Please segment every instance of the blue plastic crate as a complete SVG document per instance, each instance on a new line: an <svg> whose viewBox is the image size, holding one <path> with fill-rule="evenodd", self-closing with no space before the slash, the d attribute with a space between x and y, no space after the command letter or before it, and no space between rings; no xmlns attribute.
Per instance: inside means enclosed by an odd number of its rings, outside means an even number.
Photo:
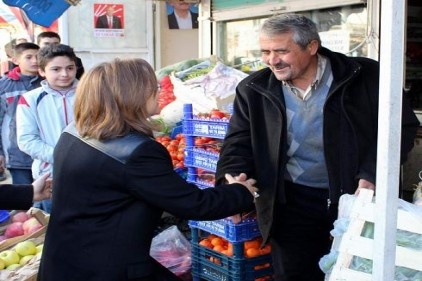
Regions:
<svg viewBox="0 0 422 281"><path fill-rule="evenodd" d="M190 220L188 223L191 228L195 228L203 230L209 233L214 234L220 237L224 238L230 242L241 242L250 240L257 237L261 236L261 235L256 219L248 219L236 224L229 219L220 219L222 220L206 221L196 221Z"/></svg>
<svg viewBox="0 0 422 281"><path fill-rule="evenodd" d="M253 281L260 277L272 276L273 272L271 265L271 255L269 254L251 258L240 258L230 257L200 245L196 243L192 243L192 270L193 280L207 280L212 281L216 280L221 281ZM243 247L243 243L242 245L236 245ZM267 280L272 280L271 278Z"/></svg>
<svg viewBox="0 0 422 281"><path fill-rule="evenodd" d="M195 181L187 179L188 182L191 183L195 184L198 188L203 189L212 188L213 186L206 182L202 181L198 180L200 181Z"/></svg>
<svg viewBox="0 0 422 281"><path fill-rule="evenodd" d="M216 138L220 139L224 139L225 135L226 135L229 123L228 120L210 119L186 119L186 117L183 121L183 133L187 136L199 136Z"/></svg>
<svg viewBox="0 0 422 281"><path fill-rule="evenodd" d="M204 169L210 171L215 172L217 167L217 162L219 158L219 154L214 152L207 151L205 150L200 148L190 147L186 146L188 147L185 147L185 156L184 160L185 166L195 167Z"/></svg>
<svg viewBox="0 0 422 281"><path fill-rule="evenodd" d="M196 184L199 188L203 189L206 188L210 188L214 187L214 183L209 181L203 180L201 180L198 176L197 172L197 168L194 168L190 167L189 169L188 167L187 180L188 182ZM213 172L209 172L210 175Z"/></svg>
<svg viewBox="0 0 422 281"><path fill-rule="evenodd" d="M170 135L171 139L175 139L177 135L177 134L182 133L183 133L183 129L182 122L178 122L176 125L171 131Z"/></svg>
<svg viewBox="0 0 422 281"><path fill-rule="evenodd" d="M186 168L175 168L174 171L180 176L184 179L187 179L188 169Z"/></svg>

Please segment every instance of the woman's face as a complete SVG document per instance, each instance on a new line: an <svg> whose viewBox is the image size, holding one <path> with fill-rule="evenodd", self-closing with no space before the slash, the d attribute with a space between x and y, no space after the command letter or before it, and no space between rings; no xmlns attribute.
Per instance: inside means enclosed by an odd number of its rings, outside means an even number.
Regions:
<svg viewBox="0 0 422 281"><path fill-rule="evenodd" d="M159 108L158 100L159 94L157 89L157 92L151 95L150 96L147 101L146 105L149 116L151 116L156 115L160 113Z"/></svg>

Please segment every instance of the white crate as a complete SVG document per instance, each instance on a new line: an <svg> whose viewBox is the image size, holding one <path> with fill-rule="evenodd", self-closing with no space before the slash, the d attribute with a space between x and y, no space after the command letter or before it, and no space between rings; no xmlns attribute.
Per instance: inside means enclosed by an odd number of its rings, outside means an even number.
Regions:
<svg viewBox="0 0 422 281"><path fill-rule="evenodd" d="M351 263L354 256L372 260L373 254L373 240L361 236L362 231L366 221L374 223L375 219L375 214L374 210L375 206L373 202L373 191L367 190L362 190L356 199L351 210L350 217L350 223L345 233L341 236L334 239L332 249L338 251L338 256L336 262L333 267L331 274L326 276L326 280L331 281L372 281L372 276L370 274L354 270L350 268ZM422 251L398 246L396 246L396 266L404 267L418 271L422 271ZM398 209L397 218L397 229L407 231L413 233L422 234L422 221L418 217L403 209Z"/></svg>

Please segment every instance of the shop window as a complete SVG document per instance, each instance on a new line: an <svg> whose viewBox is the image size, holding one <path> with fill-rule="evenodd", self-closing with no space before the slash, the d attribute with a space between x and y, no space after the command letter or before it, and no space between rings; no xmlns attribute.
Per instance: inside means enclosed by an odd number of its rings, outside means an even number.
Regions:
<svg viewBox="0 0 422 281"><path fill-rule="evenodd" d="M322 40L322 45L332 50L344 53L351 56L368 56L367 51L367 43L368 25L367 21L368 13L365 5L352 5L327 9L315 10L300 12L310 18L316 23ZM259 29L261 25L267 17L259 18L230 21L223 21L218 23L218 35L219 41L218 52L220 57L228 64L247 72L254 71L263 67L260 58L260 49L258 39Z"/></svg>

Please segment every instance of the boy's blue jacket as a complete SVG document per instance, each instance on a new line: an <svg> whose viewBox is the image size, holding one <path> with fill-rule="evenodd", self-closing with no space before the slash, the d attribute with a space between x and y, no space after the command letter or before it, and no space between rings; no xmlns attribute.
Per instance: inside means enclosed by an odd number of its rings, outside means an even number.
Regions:
<svg viewBox="0 0 422 281"><path fill-rule="evenodd" d="M16 110L18 101L21 95L40 86L40 82L44 79L38 75L32 76L22 75L19 67L15 67L0 79L0 131L1 135L0 150L0 155L6 156L6 168L30 169L32 164L32 158L24 152L20 151L17 144L16 129Z"/></svg>

